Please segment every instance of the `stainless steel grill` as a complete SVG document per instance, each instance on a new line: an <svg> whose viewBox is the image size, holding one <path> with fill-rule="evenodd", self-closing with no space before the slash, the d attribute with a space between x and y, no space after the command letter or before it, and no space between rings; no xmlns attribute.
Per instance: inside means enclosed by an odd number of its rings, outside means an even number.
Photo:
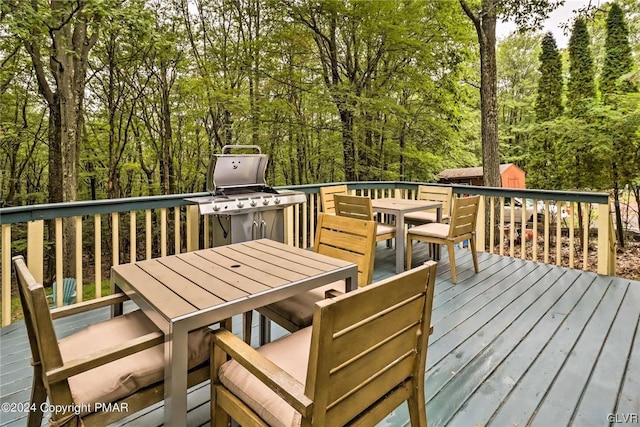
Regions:
<svg viewBox="0 0 640 427"><path fill-rule="evenodd" d="M211 196L186 199L187 201L198 204L200 213L204 215L217 215L214 222L213 239L214 246L240 242L262 238L268 238L284 242L284 208L307 201L304 193L290 190L277 190L267 185L265 178L268 156L261 153L260 147L252 145L228 145L223 147L222 152L211 159L207 172L206 186ZM237 153L232 155L231 150L248 150L255 151L251 154Z"/></svg>

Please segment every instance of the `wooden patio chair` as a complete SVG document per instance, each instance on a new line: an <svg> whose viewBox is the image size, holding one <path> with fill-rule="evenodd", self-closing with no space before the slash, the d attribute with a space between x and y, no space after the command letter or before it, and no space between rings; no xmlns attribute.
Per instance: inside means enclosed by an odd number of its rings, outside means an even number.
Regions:
<svg viewBox="0 0 640 427"><path fill-rule="evenodd" d="M452 215L449 224L434 223L430 223L410 228L407 236L407 269L411 269L412 249L412 240L416 240L436 244L447 244L449 259L451 269L452 283L457 283L455 264L455 251L454 244L462 241L469 240L469 245L472 255L475 271L479 272L475 240L475 230L480 196L471 196L473 197L458 198L454 199Z"/></svg>
<svg viewBox="0 0 640 427"><path fill-rule="evenodd" d="M214 334L211 369L211 426L227 426L230 417L242 425L260 426L275 425L300 426L373 426L401 404L407 400L412 427L427 426L424 390L426 359L436 271L436 262L430 262L425 265L355 291L315 303L313 325L254 350L227 330L221 329Z"/></svg>
<svg viewBox="0 0 640 427"><path fill-rule="evenodd" d="M366 286L372 282L374 265L375 245L375 221L363 220L320 213L318 217L314 247L314 252L355 263L358 267L358 287ZM327 292L335 290L341 292L345 292L345 281L338 281L257 309L259 313L291 332L307 327L312 323L313 317L314 303L325 298ZM251 313L245 313L243 335L245 342L250 343L252 317Z"/></svg>
<svg viewBox="0 0 640 427"><path fill-rule="evenodd" d="M336 215L366 220L373 220L374 216L372 208L372 203L370 197L343 195L336 194L334 197L334 203ZM376 240L377 242L391 239L395 237L396 227L392 225L379 222L377 222L376 233Z"/></svg>
<svg viewBox="0 0 640 427"><path fill-rule="evenodd" d="M73 304L77 296L76 291L76 278L64 278L63 281L62 293L64 306ZM47 296L50 302L50 308L55 309L57 306L56 300L57 292L57 282L54 281L52 285L52 294Z"/></svg>
<svg viewBox="0 0 640 427"><path fill-rule="evenodd" d="M452 187L447 187L422 185L418 187L418 200L424 200L429 201L442 202L442 218L441 222L445 223L449 221L451 214L451 201L453 196ZM405 223L409 225L421 225L423 224L437 222L437 214L435 209L423 211L406 213L404 217Z"/></svg>
<svg viewBox="0 0 640 427"><path fill-rule="evenodd" d="M28 269L22 255L13 258L34 368L30 403L36 409L28 414L27 426L32 427L41 425L43 416L42 405L48 397L50 407L62 409L58 412L51 413L50 426L106 425L164 399L164 334L139 310L91 325L62 339L57 339L52 320L66 316L122 302L128 298L123 294L116 294L50 311L43 286L36 281ZM211 332L209 327L190 333L189 344L190 349L188 383L190 387L208 379L210 374L209 359L211 340ZM126 411L101 410L98 405L115 404Z"/></svg>
<svg viewBox="0 0 640 427"><path fill-rule="evenodd" d="M335 215L334 194L348 195L348 189L346 183L341 185L320 187L321 203L321 208L323 213Z"/></svg>

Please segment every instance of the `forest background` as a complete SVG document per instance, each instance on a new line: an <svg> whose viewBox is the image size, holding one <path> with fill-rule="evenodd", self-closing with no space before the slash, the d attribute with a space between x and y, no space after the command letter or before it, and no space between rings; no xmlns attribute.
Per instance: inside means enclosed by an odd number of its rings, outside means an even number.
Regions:
<svg viewBox="0 0 640 427"><path fill-rule="evenodd" d="M481 165L482 153L480 125L480 69L477 33L457 0L425 1L300 2L284 0L131 0L34 2L27 7L18 1L3 1L0 10L0 201L2 207L62 200L84 200L204 191L205 171L210 158L226 144L257 144L270 156L268 179L274 186L350 180L432 181L443 168ZM632 189L640 185L639 100L633 92L614 108L602 102L602 71L605 60L606 20L610 2L576 12L587 22L596 88L581 118L567 113L546 121L536 120L542 33L515 33L497 43L500 162L515 162L528 173L528 188L609 190L613 187L611 167L619 156L629 163L622 185ZM640 4L633 0L619 0L628 30L634 71L640 54ZM66 120L78 123L75 149L78 164L63 167L66 157L49 133ZM64 117L52 117L47 106L60 101L49 88L68 84L66 99L82 107ZM566 103L569 74L569 49L560 50L562 65L561 103ZM61 176L77 168L76 188L62 188ZM58 56L61 42L75 48L72 55ZM618 148L621 130L626 130L624 153Z"/></svg>

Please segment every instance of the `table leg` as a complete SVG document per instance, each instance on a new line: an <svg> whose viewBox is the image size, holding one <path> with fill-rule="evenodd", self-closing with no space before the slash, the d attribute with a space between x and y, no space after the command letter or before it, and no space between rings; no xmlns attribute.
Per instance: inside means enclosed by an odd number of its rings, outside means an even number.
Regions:
<svg viewBox="0 0 640 427"><path fill-rule="evenodd" d="M270 320L261 314L259 316L259 342L261 346L271 341L271 325Z"/></svg>
<svg viewBox="0 0 640 427"><path fill-rule="evenodd" d="M433 243L432 243L429 249L430 250L431 258L435 261L439 261L440 259L440 245ZM437 223L441 223L442 221L442 207L438 207L436 210L436 219Z"/></svg>
<svg viewBox="0 0 640 427"><path fill-rule="evenodd" d="M188 332L172 323L169 333L165 337L165 387L164 426L186 426L187 406L187 386L188 364Z"/></svg>
<svg viewBox="0 0 640 427"><path fill-rule="evenodd" d="M396 243L396 275L404 271L405 271L405 250L406 252L405 243L404 216L402 212L399 212L396 216L396 237L395 235Z"/></svg>
<svg viewBox="0 0 640 427"><path fill-rule="evenodd" d="M112 318L123 314L123 304L121 301L120 303L114 304L111 307L111 316ZM111 279L110 286L112 295L118 293L122 292L122 291L115 283L113 279Z"/></svg>

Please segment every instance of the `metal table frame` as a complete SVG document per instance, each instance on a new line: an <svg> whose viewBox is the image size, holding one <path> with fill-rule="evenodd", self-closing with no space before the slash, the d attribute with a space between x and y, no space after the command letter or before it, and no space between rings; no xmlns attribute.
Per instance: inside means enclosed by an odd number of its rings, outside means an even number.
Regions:
<svg viewBox="0 0 640 427"><path fill-rule="evenodd" d="M111 284L114 291L120 290L126 293L165 334L165 426L186 426L187 404L188 333L199 328L214 324L228 318L339 280L346 280L347 290L357 288L357 265L266 239L253 241L115 266L111 269ZM257 282L260 272L265 278L277 277L271 281L278 286L263 286ZM226 299L220 296L223 289L241 296ZM284 276L298 275L296 279L278 278L277 274ZM263 251L264 257L255 258L255 251ZM114 316L123 311L120 305L114 309ZM227 281L215 287L210 281ZM205 304L206 299L217 303ZM204 298L205 292L209 292L211 296ZM253 253L254 258L249 262L249 257ZM214 295L220 289L220 295Z"/></svg>
<svg viewBox="0 0 640 427"><path fill-rule="evenodd" d="M396 274L405 271L405 229L404 216L406 213L423 211L425 210L436 209L436 216L437 222L441 222L442 216L442 203L440 202L395 198L380 198L376 199L372 199L372 207L375 212L389 214L395 216L396 230Z"/></svg>

